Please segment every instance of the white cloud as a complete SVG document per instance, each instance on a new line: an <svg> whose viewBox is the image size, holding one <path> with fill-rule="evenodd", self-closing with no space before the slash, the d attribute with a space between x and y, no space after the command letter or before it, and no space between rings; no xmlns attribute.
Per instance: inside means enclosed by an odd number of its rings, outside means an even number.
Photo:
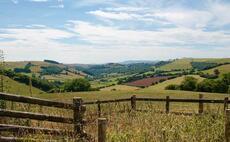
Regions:
<svg viewBox="0 0 230 142"><path fill-rule="evenodd" d="M108 10L116 10L114 11L104 11L100 10L92 11L88 12L88 13L98 17L115 20L126 20L145 21L146 23L150 22L162 24L172 24L179 27L194 28L202 28L206 26L207 26L208 22L212 20L213 18L212 14L208 12L204 11L190 10L191 11L183 10L165 10L157 11L159 10L154 11L152 10L143 12L135 11L130 11L130 9L126 9L124 10L128 10L123 12L123 8L111 9L111 8ZM122 11L117 11L120 10Z"/></svg>
<svg viewBox="0 0 230 142"><path fill-rule="evenodd" d="M86 41L94 44L98 44L110 46L118 45L120 46L124 45L133 46L141 46L139 47L148 46L180 46L189 45L193 46L200 45L208 45L212 46L213 45L217 46L226 45L230 44L230 35L225 34L221 32L205 32L199 29L195 30L187 28L183 28L179 27L177 28L163 29L159 31L127 30L117 28L113 27L97 25L93 25L93 24L81 21L69 21L74 24L73 27L69 27L69 29L74 31L78 34L80 38Z"/></svg>
<svg viewBox="0 0 230 142"><path fill-rule="evenodd" d="M217 3L211 3L209 4L210 10L210 11L215 17L214 21L212 21L212 24L216 26L221 26L225 25L230 24L230 16L229 12L230 8L230 4L225 3L221 3L215 2Z"/></svg>
<svg viewBox="0 0 230 142"><path fill-rule="evenodd" d="M206 5L199 9L193 8L184 7L176 4L172 6L155 6L148 4L151 1L142 1L145 3L145 7L137 7L131 5L127 7L123 5L119 7L110 7L87 12L90 14L101 18L113 20L126 20L145 21L148 25L150 21L155 24L170 24L179 27L195 29L201 28L200 29L208 28L210 25L214 27L220 27L224 25L230 24L230 17L229 13L230 5L229 3L225 3L218 1L211 1L206 1ZM163 2L161 1L157 4L161 3ZM168 2L163 1L166 3Z"/></svg>
<svg viewBox="0 0 230 142"><path fill-rule="evenodd" d="M31 28L16 28L4 29L0 29L1 33L0 36L2 38L7 38L14 39L20 41L28 42L39 41L48 41L57 39L68 38L73 36L74 35L70 33L62 30L51 28L49 28L43 25L39 25L37 28L38 25L32 25Z"/></svg>
<svg viewBox="0 0 230 142"><path fill-rule="evenodd" d="M120 13L122 12L118 13L110 12L106 12L99 10L95 10L97 11L91 11L87 13L97 16L99 16L105 18L119 20L130 20L134 18L135 17L127 13Z"/></svg>
<svg viewBox="0 0 230 142"><path fill-rule="evenodd" d="M216 32L210 34L199 31L192 31L194 30L180 28L163 30L158 32L148 31L122 30L118 28L93 25L92 24L80 21L70 21L75 27L68 26L69 30L73 30L75 34L58 29L50 28L46 26L30 26L30 28L16 29L17 28L5 29L1 29L0 38L7 39L16 39L11 41L0 41L0 47L6 54L6 60L34 60L53 59L61 62L72 63L97 63L114 62L132 59L148 59L152 60L157 59L165 59L183 57L229 57L230 47L228 46L224 46L220 48L217 47L210 50L210 48L193 48L188 44L203 44L208 41L213 41L209 44L216 44L214 45L229 43L229 36ZM89 41L93 44L78 44L80 43L68 44L62 43L57 39L69 38L77 36L78 34L78 40L84 40L88 43Z"/></svg>

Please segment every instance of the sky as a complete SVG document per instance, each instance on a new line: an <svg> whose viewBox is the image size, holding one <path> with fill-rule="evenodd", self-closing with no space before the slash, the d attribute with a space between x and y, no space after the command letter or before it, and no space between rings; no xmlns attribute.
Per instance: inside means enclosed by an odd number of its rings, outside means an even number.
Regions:
<svg viewBox="0 0 230 142"><path fill-rule="evenodd" d="M0 49L4 51L5 57L7 61L38 60L50 59L65 63L97 63L118 62L128 60L164 60L187 57L200 58L207 58L211 57L216 58L230 57L230 0L0 0Z"/></svg>

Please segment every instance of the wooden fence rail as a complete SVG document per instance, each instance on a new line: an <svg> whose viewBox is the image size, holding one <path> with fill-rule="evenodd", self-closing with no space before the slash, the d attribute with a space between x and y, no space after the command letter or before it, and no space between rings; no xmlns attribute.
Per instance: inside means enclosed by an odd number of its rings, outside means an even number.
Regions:
<svg viewBox="0 0 230 142"><path fill-rule="evenodd" d="M28 112L18 111L12 110L0 109L0 117L8 117L17 118L30 119L42 121L48 121L53 122L64 123L73 124L74 128L72 132L64 133L64 131L62 130L51 129L43 128L39 128L23 126L10 125L6 124L0 124L0 131L16 132L20 130L30 133L39 132L43 132L43 134L75 134L71 136L73 136L76 138L87 138L88 136L85 132L83 127L87 122L83 117L86 110L86 108L83 104L83 100L80 98L74 98L73 100L73 104L66 103L42 99L31 97L21 96L3 93L0 93L0 99L3 100L19 102L39 105L41 106L54 107L73 110L74 113L72 118L68 118L59 116L55 116L44 114Z"/></svg>
<svg viewBox="0 0 230 142"><path fill-rule="evenodd" d="M66 109L73 109L73 104L60 102L54 101L43 99L31 97L26 96L22 96L10 94L4 93L0 93L0 99L3 100L11 101L16 102L26 103L31 104L35 104L43 106L54 107Z"/></svg>
<svg viewBox="0 0 230 142"><path fill-rule="evenodd" d="M66 118L58 116L52 116L44 114L34 113L28 112L16 111L8 110L0 109L0 117L4 117L21 118L27 118L35 120L45 121L58 122L63 123L67 123L72 124L73 122L73 118Z"/></svg>

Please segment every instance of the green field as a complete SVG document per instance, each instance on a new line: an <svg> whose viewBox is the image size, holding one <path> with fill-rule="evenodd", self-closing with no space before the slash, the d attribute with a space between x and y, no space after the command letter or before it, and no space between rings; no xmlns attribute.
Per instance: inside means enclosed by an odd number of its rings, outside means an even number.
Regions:
<svg viewBox="0 0 230 142"><path fill-rule="evenodd" d="M30 95L30 87L27 85L22 83L18 83L18 82L11 79L7 77L4 77L4 91L8 93L16 94L21 95ZM36 88L32 87L32 93L36 96L40 94L46 93Z"/></svg>
<svg viewBox="0 0 230 142"><path fill-rule="evenodd" d="M181 69L191 69L192 67L191 62L204 62L219 63L223 63L230 62L230 58L220 58L222 59L214 58L193 58L195 59L191 58L185 58L181 59L177 59L173 61L173 62L162 66L157 69L162 70L168 70L166 71Z"/></svg>
<svg viewBox="0 0 230 142"><path fill-rule="evenodd" d="M203 71L203 73L206 73L213 74L215 69L218 69L220 73L220 75L222 75L226 73L229 73L230 71L230 64L225 65L220 66L207 70Z"/></svg>

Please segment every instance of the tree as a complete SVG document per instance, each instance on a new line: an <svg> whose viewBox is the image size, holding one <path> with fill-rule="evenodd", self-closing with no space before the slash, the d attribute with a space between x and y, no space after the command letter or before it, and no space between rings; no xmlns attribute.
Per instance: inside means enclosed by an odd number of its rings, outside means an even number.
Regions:
<svg viewBox="0 0 230 142"><path fill-rule="evenodd" d="M197 91L204 92L213 92L214 84L215 86L215 81L210 79L204 79L203 81L197 84Z"/></svg>
<svg viewBox="0 0 230 142"><path fill-rule="evenodd" d="M67 81L64 85L64 90L69 92L71 91L75 92L73 91L89 91L91 88L91 86L88 80L81 78L80 79L76 79L69 81Z"/></svg>
<svg viewBox="0 0 230 142"><path fill-rule="evenodd" d="M215 75L218 76L219 76L220 73L218 69L215 69L214 72Z"/></svg>
<svg viewBox="0 0 230 142"><path fill-rule="evenodd" d="M197 80L197 79L191 76L186 76L188 77L185 77L181 84L181 89L183 90L192 91L196 90Z"/></svg>

